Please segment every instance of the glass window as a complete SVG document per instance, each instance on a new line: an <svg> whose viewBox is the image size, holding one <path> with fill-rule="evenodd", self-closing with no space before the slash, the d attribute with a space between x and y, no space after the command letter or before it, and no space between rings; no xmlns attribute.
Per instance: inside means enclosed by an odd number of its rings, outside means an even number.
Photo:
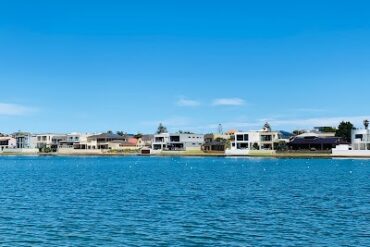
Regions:
<svg viewBox="0 0 370 247"><path fill-rule="evenodd" d="M270 135L262 135L261 137L261 141L272 141L272 136Z"/></svg>
<svg viewBox="0 0 370 247"><path fill-rule="evenodd" d="M362 140L363 139L363 135L361 134L356 134L355 137L355 139L361 139Z"/></svg>

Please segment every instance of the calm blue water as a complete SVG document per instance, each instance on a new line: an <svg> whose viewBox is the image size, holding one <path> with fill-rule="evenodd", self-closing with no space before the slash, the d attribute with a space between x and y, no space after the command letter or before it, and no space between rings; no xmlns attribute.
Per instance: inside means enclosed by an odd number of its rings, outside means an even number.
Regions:
<svg viewBox="0 0 370 247"><path fill-rule="evenodd" d="M0 246L370 246L370 160L290 159L191 158L164 158L142 157L114 158L107 157L0 157Z"/></svg>

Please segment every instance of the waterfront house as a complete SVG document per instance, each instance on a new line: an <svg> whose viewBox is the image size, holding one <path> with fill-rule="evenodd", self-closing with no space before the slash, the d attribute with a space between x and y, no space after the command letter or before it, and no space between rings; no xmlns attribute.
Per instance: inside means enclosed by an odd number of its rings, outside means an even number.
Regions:
<svg viewBox="0 0 370 247"><path fill-rule="evenodd" d="M308 133L304 133L291 138L291 139L287 145L289 150L298 151L330 151L338 145L342 144L346 144L345 143L340 137L336 137L331 134L325 133L321 133L323 134L310 132Z"/></svg>
<svg viewBox="0 0 370 247"><path fill-rule="evenodd" d="M365 128L366 129L356 129L352 130L352 150L370 150L370 133L369 129Z"/></svg>
<svg viewBox="0 0 370 247"><path fill-rule="evenodd" d="M87 139L86 143L84 143L88 150L89 149L98 149L107 150L114 149L117 145L118 141L124 141L124 142L128 141L128 137L110 133L103 133L96 135L88 136Z"/></svg>
<svg viewBox="0 0 370 247"><path fill-rule="evenodd" d="M280 140L281 133L278 131L272 131L270 126L266 123L262 129L258 131L236 132L234 135L234 139L231 144L232 148L239 149L245 149L266 150L274 150L276 145Z"/></svg>
<svg viewBox="0 0 370 247"><path fill-rule="evenodd" d="M4 151L4 149L12 149L16 148L16 139L11 136L1 136L0 139L0 151Z"/></svg>
<svg viewBox="0 0 370 247"><path fill-rule="evenodd" d="M273 151L277 149L281 143L285 143L288 142L287 136L286 132L276 131L272 131L270 126L267 122L261 130L255 131L235 132L233 138L231 142L231 148L226 150L226 155L249 155L251 151Z"/></svg>
<svg viewBox="0 0 370 247"><path fill-rule="evenodd" d="M202 150L206 152L224 152L226 149L229 143L230 139L230 135L226 134L206 134L204 137L204 143L202 146Z"/></svg>
<svg viewBox="0 0 370 247"><path fill-rule="evenodd" d="M137 146L140 148L148 147L152 147L152 143L154 138L154 135L142 135L141 137L137 138Z"/></svg>
<svg viewBox="0 0 370 247"><path fill-rule="evenodd" d="M174 151L182 151L201 150L201 148L204 142L204 135L200 134L186 133L179 133L171 134L167 133L164 133L156 135L155 134L152 146L153 150Z"/></svg>
<svg viewBox="0 0 370 247"><path fill-rule="evenodd" d="M56 150L58 147L60 141L64 139L65 135L61 134L58 134L47 133L43 134L37 134L35 135L36 139L36 148L41 149L50 148Z"/></svg>
<svg viewBox="0 0 370 247"><path fill-rule="evenodd" d="M367 124L365 124L365 129L353 129L351 135L351 145L347 144L342 144L337 146L332 150L332 154L335 156L341 156L346 157L350 156L357 157L370 157L370 132ZM364 123L366 123L366 121L365 119Z"/></svg>
<svg viewBox="0 0 370 247"><path fill-rule="evenodd" d="M204 135L200 134L184 133L182 134L170 134L169 141L167 148L168 150L173 151L184 151L197 150L201 150L201 148L204 142Z"/></svg>
<svg viewBox="0 0 370 247"><path fill-rule="evenodd" d="M132 151L140 149L137 144L137 139L133 137L128 137L124 140L113 140L108 143L108 147L110 150L125 151Z"/></svg>
<svg viewBox="0 0 370 247"><path fill-rule="evenodd" d="M13 136L16 140L16 148L19 149L32 149L36 148L36 143L37 137L34 135L30 133L26 132L15 132L17 133L13 133Z"/></svg>
<svg viewBox="0 0 370 247"><path fill-rule="evenodd" d="M83 133L85 134L79 133L72 133L65 135L59 142L59 149L63 148L64 149L87 149L87 138L88 136L92 136L92 134Z"/></svg>
<svg viewBox="0 0 370 247"><path fill-rule="evenodd" d="M166 149L169 141L169 138L170 134L168 133L160 133L162 134L158 134L154 135L152 143L152 149L155 150L162 150Z"/></svg>

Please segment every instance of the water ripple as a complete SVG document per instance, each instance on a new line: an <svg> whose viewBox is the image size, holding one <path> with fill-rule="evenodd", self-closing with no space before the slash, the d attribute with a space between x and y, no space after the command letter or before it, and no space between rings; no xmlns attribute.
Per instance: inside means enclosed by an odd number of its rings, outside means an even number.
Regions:
<svg viewBox="0 0 370 247"><path fill-rule="evenodd" d="M370 246L370 160L287 159L167 158L127 157L123 158L95 157L0 157L0 246L7 246Z"/></svg>

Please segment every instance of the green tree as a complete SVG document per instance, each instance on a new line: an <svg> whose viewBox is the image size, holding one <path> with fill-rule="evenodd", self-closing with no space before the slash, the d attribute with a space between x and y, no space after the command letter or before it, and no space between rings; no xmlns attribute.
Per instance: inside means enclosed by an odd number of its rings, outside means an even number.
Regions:
<svg viewBox="0 0 370 247"><path fill-rule="evenodd" d="M320 131L326 133L331 133L336 132L337 129L333 127L326 126L324 127L319 128Z"/></svg>
<svg viewBox="0 0 370 247"><path fill-rule="evenodd" d="M336 132L335 136L338 137L342 138L345 141L350 143L351 141L352 130L354 129L354 125L350 122L346 122L342 121L339 125Z"/></svg>
<svg viewBox="0 0 370 247"><path fill-rule="evenodd" d="M139 139L143 137L143 134L139 133L138 132L135 136L134 134L134 138Z"/></svg>
<svg viewBox="0 0 370 247"><path fill-rule="evenodd" d="M278 142L274 144L276 150L279 151L284 151L288 150L288 147L286 143L287 142L281 141L279 142Z"/></svg>
<svg viewBox="0 0 370 247"><path fill-rule="evenodd" d="M167 129L161 122L158 127L156 134L157 132L157 134L168 133Z"/></svg>
<svg viewBox="0 0 370 247"><path fill-rule="evenodd" d="M125 132L121 131L117 131L116 134L120 136L124 136L125 134Z"/></svg>

